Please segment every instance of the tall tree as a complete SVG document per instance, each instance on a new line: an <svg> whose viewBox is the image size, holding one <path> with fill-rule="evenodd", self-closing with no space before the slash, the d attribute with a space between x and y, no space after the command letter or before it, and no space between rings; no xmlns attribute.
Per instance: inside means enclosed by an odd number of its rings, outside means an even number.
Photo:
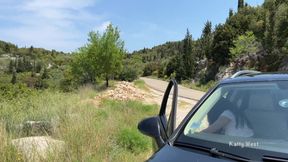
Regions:
<svg viewBox="0 0 288 162"><path fill-rule="evenodd" d="M109 79L120 72L122 68L123 58L124 52L124 42L120 38L120 33L117 27L113 27L110 23L102 35L98 32L90 32L88 41L89 41L87 45L79 49L78 53L75 55L74 60L72 64L72 70L74 73L83 77L83 79L87 79L93 83L95 80L96 76L102 76L105 78L107 88L109 85Z"/></svg>
<svg viewBox="0 0 288 162"><path fill-rule="evenodd" d="M16 75L17 75L16 70L14 67L13 70L11 82L12 84L16 84L17 80Z"/></svg>
<svg viewBox="0 0 288 162"><path fill-rule="evenodd" d="M188 28L186 34L186 35L183 41L184 42L183 49L183 60L185 72L185 74L184 78L187 79L191 79L193 77L195 65L195 57L194 57L192 52L193 52L192 36L189 31Z"/></svg>
<svg viewBox="0 0 288 162"><path fill-rule="evenodd" d="M233 9L230 8L229 11L229 18L231 18L232 17L234 13L233 14Z"/></svg>
<svg viewBox="0 0 288 162"><path fill-rule="evenodd" d="M115 28L110 24L109 24L101 39L101 52L99 52L97 61L98 66L102 68L98 69L102 71L99 71L104 75L106 82L106 87L110 86L109 85L109 78L114 75L120 72L122 67L124 51L124 43L120 38L120 33L117 27Z"/></svg>
<svg viewBox="0 0 288 162"><path fill-rule="evenodd" d="M203 56L206 56L206 58L210 58L211 57L211 53L213 40L212 27L212 23L209 21L208 20L205 24L204 29L203 27L202 34L200 39L201 45L200 43L201 49L201 58L203 58Z"/></svg>
<svg viewBox="0 0 288 162"><path fill-rule="evenodd" d="M11 73L13 73L13 69L15 68L15 64L13 60L10 60L8 68L8 72Z"/></svg>
<svg viewBox="0 0 288 162"><path fill-rule="evenodd" d="M238 0L238 11L242 8L244 7L244 2L245 4L244 0Z"/></svg>

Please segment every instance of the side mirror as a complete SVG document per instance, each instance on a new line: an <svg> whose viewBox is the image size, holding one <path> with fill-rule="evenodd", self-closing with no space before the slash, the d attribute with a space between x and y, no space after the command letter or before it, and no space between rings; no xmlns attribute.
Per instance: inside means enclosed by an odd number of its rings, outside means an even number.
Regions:
<svg viewBox="0 0 288 162"><path fill-rule="evenodd" d="M160 117L152 117L142 120L138 125L138 130L145 135L152 137L154 139L155 139L157 146L159 147L163 146L165 142L164 141L161 135L161 131L160 124L161 124L159 118Z"/></svg>
<svg viewBox="0 0 288 162"><path fill-rule="evenodd" d="M150 137L155 138L160 137L160 130L159 119L156 117L149 117L151 118L147 118L141 121L138 125L138 127L139 131L145 135L150 136Z"/></svg>

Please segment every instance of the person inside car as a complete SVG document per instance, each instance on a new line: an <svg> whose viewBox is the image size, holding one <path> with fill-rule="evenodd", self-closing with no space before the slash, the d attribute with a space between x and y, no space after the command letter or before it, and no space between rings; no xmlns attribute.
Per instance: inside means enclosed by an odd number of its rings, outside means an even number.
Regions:
<svg viewBox="0 0 288 162"><path fill-rule="evenodd" d="M244 112L247 107L248 106L241 106L239 107L224 98L221 98L219 102L215 104L215 105L210 111L208 114L208 118L209 126L205 129L200 132L211 133L218 133L227 135L231 136L250 137L254 135L253 131L246 117Z"/></svg>

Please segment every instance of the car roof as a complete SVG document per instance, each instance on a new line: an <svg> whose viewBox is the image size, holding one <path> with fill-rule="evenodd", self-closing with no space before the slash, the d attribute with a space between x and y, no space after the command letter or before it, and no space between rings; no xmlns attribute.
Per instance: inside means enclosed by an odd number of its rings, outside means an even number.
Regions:
<svg viewBox="0 0 288 162"><path fill-rule="evenodd" d="M245 75L233 78L228 78L221 81L220 84L233 83L253 82L257 82L274 81L288 81L288 73L257 73L259 74L255 74Z"/></svg>

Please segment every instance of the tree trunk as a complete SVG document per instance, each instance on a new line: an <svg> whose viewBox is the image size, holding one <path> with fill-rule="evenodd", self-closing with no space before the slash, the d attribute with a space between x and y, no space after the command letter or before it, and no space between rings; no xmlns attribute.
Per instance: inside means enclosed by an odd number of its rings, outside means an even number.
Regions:
<svg viewBox="0 0 288 162"><path fill-rule="evenodd" d="M106 76L106 87L110 86L109 85L109 78L107 74Z"/></svg>

